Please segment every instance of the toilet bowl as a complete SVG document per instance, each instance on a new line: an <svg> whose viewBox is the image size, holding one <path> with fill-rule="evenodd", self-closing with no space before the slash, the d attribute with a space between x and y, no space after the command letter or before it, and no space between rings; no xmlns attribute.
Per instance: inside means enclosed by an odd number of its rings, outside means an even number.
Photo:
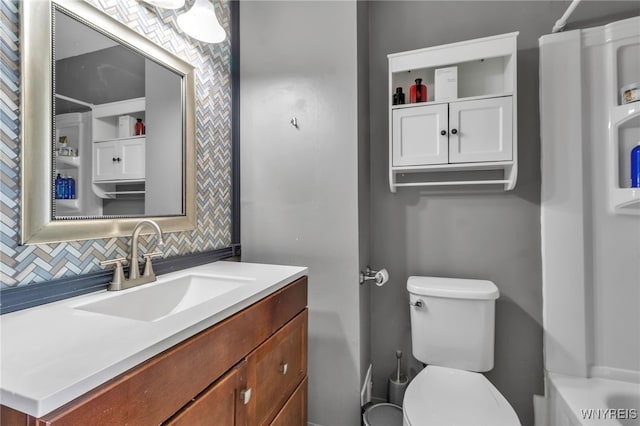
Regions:
<svg viewBox="0 0 640 426"><path fill-rule="evenodd" d="M406 390L403 402L403 425L410 426L475 425L499 426L506 425L520 425L517 415L505 398L481 373L492 369L494 362L495 301L499 296L498 288L491 281L434 277L409 277L407 284L410 306L412 351L415 358L428 365L415 377Z"/></svg>
<svg viewBox="0 0 640 426"><path fill-rule="evenodd" d="M519 419L513 409L504 397L482 374L478 373L438 366L427 366L413 380L409 385L405 394L403 409L403 425L408 426L446 425L501 426L513 426L520 425Z"/></svg>

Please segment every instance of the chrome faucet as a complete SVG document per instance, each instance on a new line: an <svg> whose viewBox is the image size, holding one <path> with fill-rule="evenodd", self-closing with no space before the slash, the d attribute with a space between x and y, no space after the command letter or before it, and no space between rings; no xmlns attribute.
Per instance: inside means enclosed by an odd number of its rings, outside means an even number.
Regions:
<svg viewBox="0 0 640 426"><path fill-rule="evenodd" d="M155 281L156 277L152 265L152 258L163 255L161 251L154 251L144 254L145 260L144 270L141 277L139 271L138 246L138 239L143 227L147 225L153 228L156 234L157 240L155 248L160 248L164 245L163 234L161 229L157 223L152 220L146 219L137 223L133 231L131 241L130 255L128 259L121 258L100 262L102 266L111 265L115 265L114 276L107 290L122 290L143 284ZM129 276L128 280L124 278L123 265L130 263Z"/></svg>

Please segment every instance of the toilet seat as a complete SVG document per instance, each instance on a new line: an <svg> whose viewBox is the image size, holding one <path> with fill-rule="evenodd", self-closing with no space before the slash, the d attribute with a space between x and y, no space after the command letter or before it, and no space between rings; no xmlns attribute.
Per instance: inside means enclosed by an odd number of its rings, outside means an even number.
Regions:
<svg viewBox="0 0 640 426"><path fill-rule="evenodd" d="M405 425L414 426L445 425L485 425L490 426L508 425L512 426L520 424L518 417L513 409L504 397L482 374L468 371L430 365L420 372L409 385L406 391L403 403L403 419Z"/></svg>

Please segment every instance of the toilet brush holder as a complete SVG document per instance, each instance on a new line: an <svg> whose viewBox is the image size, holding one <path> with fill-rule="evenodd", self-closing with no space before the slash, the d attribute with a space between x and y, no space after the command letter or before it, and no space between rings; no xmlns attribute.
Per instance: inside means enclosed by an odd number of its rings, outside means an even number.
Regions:
<svg viewBox="0 0 640 426"><path fill-rule="evenodd" d="M406 375L402 374L401 369L401 365L402 351L398 350L396 352L396 359L397 363L396 370L391 376L388 381L388 390L387 394L389 402L397 405L402 407L405 392L408 385L408 379Z"/></svg>
<svg viewBox="0 0 640 426"><path fill-rule="evenodd" d="M408 379L406 375L401 375L399 380L396 379L396 377L390 377L388 381L388 400L389 402L397 405L402 406L405 392L408 385Z"/></svg>

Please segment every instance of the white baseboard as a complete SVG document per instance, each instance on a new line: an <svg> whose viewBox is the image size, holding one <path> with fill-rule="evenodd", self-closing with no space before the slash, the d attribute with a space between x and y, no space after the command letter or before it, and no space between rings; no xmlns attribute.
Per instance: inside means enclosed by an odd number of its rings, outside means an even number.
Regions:
<svg viewBox="0 0 640 426"><path fill-rule="evenodd" d="M533 395L534 419L534 426L548 426L549 424L548 401L544 396L538 395Z"/></svg>
<svg viewBox="0 0 640 426"><path fill-rule="evenodd" d="M370 402L371 401L372 383L372 364L370 364L367 371L361 391L361 407Z"/></svg>

